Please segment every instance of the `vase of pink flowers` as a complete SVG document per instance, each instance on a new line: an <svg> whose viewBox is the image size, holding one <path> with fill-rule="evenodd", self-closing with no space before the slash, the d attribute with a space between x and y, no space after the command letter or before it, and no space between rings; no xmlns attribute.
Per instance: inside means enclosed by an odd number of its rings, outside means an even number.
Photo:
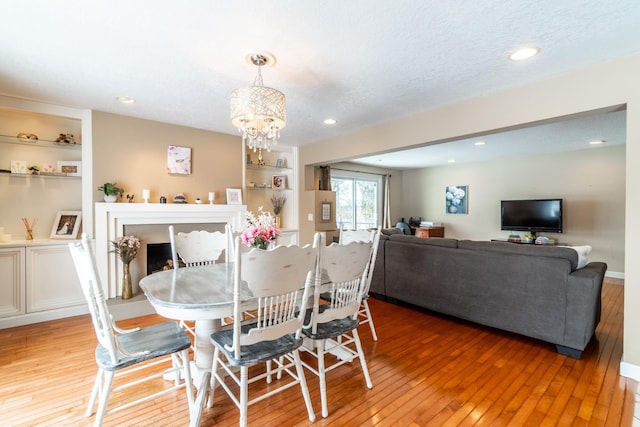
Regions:
<svg viewBox="0 0 640 427"><path fill-rule="evenodd" d="M274 243L280 232L276 227L274 217L268 212L264 212L261 207L258 208L259 214L256 216L250 211L246 213L246 226L241 235L242 241L246 246L267 250L271 244Z"/></svg>

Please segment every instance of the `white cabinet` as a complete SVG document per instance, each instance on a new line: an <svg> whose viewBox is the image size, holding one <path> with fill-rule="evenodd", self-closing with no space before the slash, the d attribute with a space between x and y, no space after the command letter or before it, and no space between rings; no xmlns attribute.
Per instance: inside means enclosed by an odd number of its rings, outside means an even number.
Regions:
<svg viewBox="0 0 640 427"><path fill-rule="evenodd" d="M26 279L27 301L26 309L28 313L86 304L67 243L56 245L26 247Z"/></svg>
<svg viewBox="0 0 640 427"><path fill-rule="evenodd" d="M4 328L39 322L87 313L87 307L68 247L68 241L44 241L0 244L0 305L0 328Z"/></svg>
<svg viewBox="0 0 640 427"><path fill-rule="evenodd" d="M25 251L24 247L2 247L0 250L0 276L0 317L14 316L25 313Z"/></svg>
<svg viewBox="0 0 640 427"><path fill-rule="evenodd" d="M271 199L275 197L285 197L286 201L280 216L280 225L281 235L278 240L278 244L298 244L298 200L297 196L298 180L297 168L298 156L297 147L275 145L270 152L262 150L263 164L258 164L258 153L254 153L245 146L244 151L245 164L243 169L244 201L248 210L257 215L260 206L265 211L273 213L273 207Z"/></svg>

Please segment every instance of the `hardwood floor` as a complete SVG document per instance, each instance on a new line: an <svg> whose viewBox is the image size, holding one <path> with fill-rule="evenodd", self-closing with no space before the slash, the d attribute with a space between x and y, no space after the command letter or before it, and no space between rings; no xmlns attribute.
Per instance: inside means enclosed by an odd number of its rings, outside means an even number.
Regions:
<svg viewBox="0 0 640 427"><path fill-rule="evenodd" d="M307 374L318 426L374 425L379 426L572 426L632 426L637 383L618 375L622 346L623 290L620 280L606 279L603 291L603 316L595 336L579 361L557 354L550 344L424 311L371 299L370 303L379 338L379 342L373 342L367 326L359 328L374 388L367 390L358 364L344 366L328 374L329 418L321 418L317 377ZM0 331L0 426L77 426L92 425L94 418L83 418L96 370L93 353L96 341L88 315ZM103 425L180 426L189 424L186 399L183 391L107 416ZM249 407L249 425L286 427L310 425L298 387ZM238 410L221 391L212 409L205 409L201 426L235 426L238 422ZM159 316L152 315L120 322L123 327L150 324L161 320Z"/></svg>

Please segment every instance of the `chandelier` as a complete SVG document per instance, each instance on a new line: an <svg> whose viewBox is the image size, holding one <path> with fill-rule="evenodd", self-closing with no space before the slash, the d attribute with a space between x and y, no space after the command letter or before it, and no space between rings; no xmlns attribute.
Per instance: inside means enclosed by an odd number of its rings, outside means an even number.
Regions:
<svg viewBox="0 0 640 427"><path fill-rule="evenodd" d="M261 71L261 66L274 64L275 60L273 56L261 53L251 55L246 59L259 68L252 86L236 89L231 93L230 106L230 116L232 125L236 127L242 135L242 140L249 148L259 152L258 159L262 162L262 149L270 150L272 145L276 144L280 136L280 130L286 126L286 103L284 94L278 90L264 86Z"/></svg>

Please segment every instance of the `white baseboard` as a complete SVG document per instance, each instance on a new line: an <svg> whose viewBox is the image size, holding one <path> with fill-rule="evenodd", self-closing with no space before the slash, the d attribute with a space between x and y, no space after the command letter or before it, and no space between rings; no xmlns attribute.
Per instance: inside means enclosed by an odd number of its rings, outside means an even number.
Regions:
<svg viewBox="0 0 640 427"><path fill-rule="evenodd" d="M88 307L85 303L84 305L25 314L3 318L0 318L0 329L10 328L20 326L48 321L81 315L88 314ZM108 299L107 303L111 314L116 321L155 313L153 307L148 301L144 294L140 294L130 300L124 301L119 298Z"/></svg>
<svg viewBox="0 0 640 427"><path fill-rule="evenodd" d="M88 314L88 307L85 305L79 305L79 306L50 310L40 312L30 313L4 318L0 318L0 329L10 328L25 325L43 322L58 319L75 316L86 314Z"/></svg>
<svg viewBox="0 0 640 427"><path fill-rule="evenodd" d="M619 279L624 279L624 273L622 272L618 272L608 271L605 273L605 277L607 277Z"/></svg>
<svg viewBox="0 0 640 427"><path fill-rule="evenodd" d="M635 365L627 362L621 361L620 364L620 375L640 382L640 366Z"/></svg>

